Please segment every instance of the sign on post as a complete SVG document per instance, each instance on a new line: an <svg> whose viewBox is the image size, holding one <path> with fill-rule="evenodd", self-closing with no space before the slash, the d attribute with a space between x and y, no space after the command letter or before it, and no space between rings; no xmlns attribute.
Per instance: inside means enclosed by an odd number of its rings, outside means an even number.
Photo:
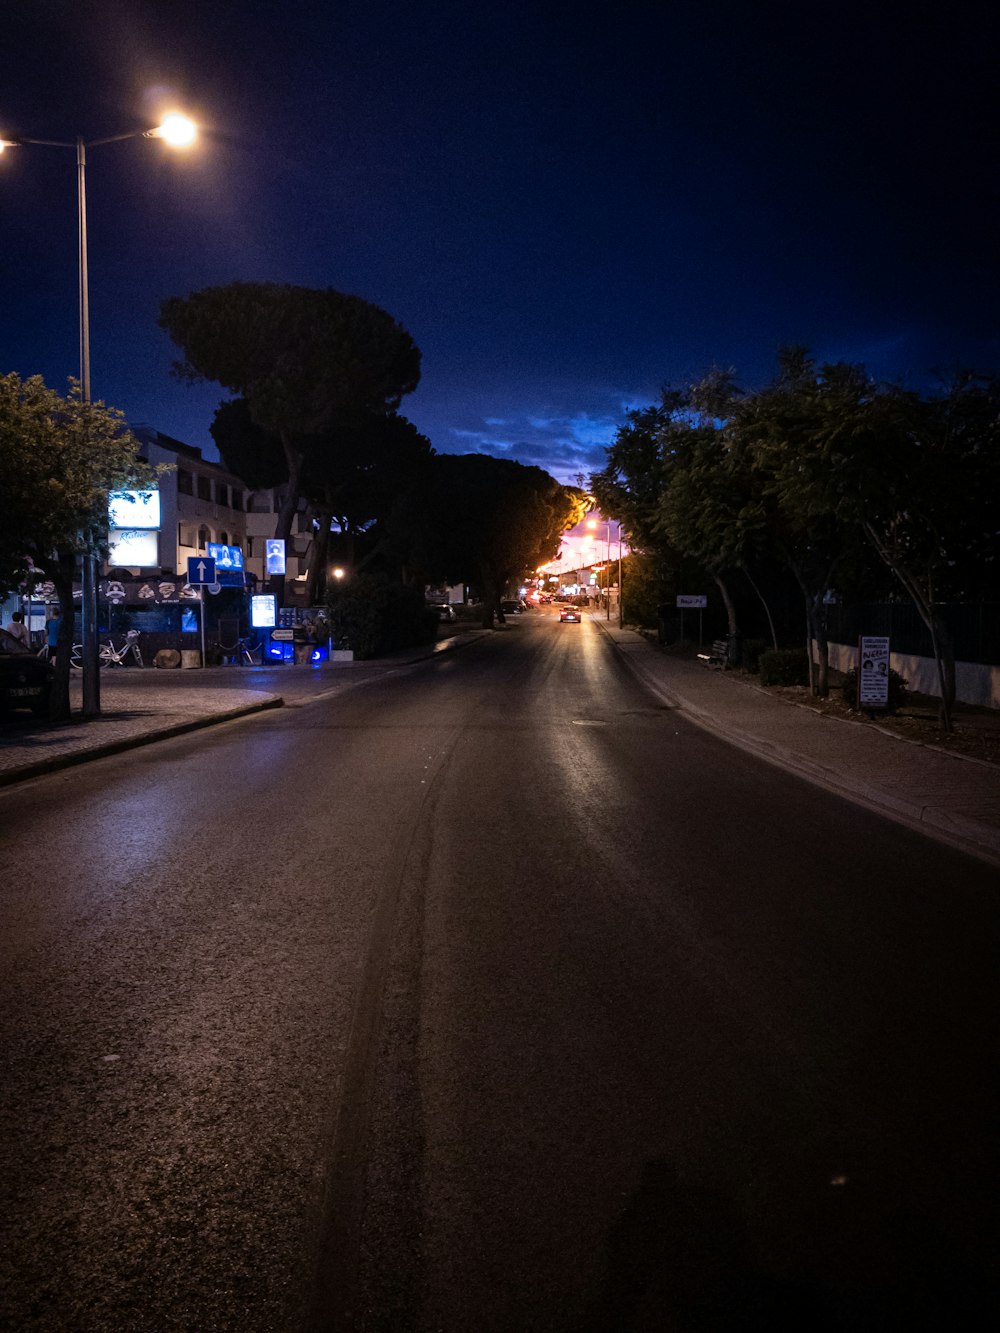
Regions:
<svg viewBox="0 0 1000 1333"><path fill-rule="evenodd" d="M862 636L859 641L858 708L884 708L888 707L889 681L890 642L888 637Z"/></svg>
<svg viewBox="0 0 1000 1333"><path fill-rule="evenodd" d="M216 562L214 558L202 556L188 557L188 583L192 585L216 584Z"/></svg>
<svg viewBox="0 0 1000 1333"><path fill-rule="evenodd" d="M676 600L676 606L681 609L690 608L694 608L701 609L707 606L707 595L677 595Z"/></svg>

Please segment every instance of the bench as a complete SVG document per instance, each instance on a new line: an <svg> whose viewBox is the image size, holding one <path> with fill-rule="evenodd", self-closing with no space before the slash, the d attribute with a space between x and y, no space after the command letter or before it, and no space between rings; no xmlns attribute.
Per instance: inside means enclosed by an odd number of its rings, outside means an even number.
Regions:
<svg viewBox="0 0 1000 1333"><path fill-rule="evenodd" d="M710 651L697 653L698 660L713 669L727 669L729 657L729 643L727 638L721 638L713 641Z"/></svg>

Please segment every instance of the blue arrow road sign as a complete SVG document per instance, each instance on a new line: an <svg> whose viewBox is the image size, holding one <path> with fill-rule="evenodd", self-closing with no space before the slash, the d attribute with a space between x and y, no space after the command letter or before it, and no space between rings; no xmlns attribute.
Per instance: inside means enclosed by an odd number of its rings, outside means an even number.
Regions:
<svg viewBox="0 0 1000 1333"><path fill-rule="evenodd" d="M188 583L194 585L213 585L216 581L216 563L214 558L197 556L188 558Z"/></svg>

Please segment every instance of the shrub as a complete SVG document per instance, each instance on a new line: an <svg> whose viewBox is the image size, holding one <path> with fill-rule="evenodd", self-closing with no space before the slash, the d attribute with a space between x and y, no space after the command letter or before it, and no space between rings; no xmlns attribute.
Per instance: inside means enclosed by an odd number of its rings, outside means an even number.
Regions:
<svg viewBox="0 0 1000 1333"><path fill-rule="evenodd" d="M437 636L438 612L427 609L422 590L375 575L359 575L346 584L332 588L328 594L329 616L331 634L337 646L351 648L358 659L374 658L397 649L433 642Z"/></svg>
<svg viewBox="0 0 1000 1333"><path fill-rule="evenodd" d="M771 649L771 644L769 640L757 639L745 639L742 645L742 659L741 663L744 669L750 673L757 674L760 669L760 656Z"/></svg>
<svg viewBox="0 0 1000 1333"><path fill-rule="evenodd" d="M761 683L766 686L803 686L809 683L808 659L806 649L771 649L759 655L759 670Z"/></svg>
<svg viewBox="0 0 1000 1333"><path fill-rule="evenodd" d="M888 678L888 703L885 710L877 710L895 714L909 699L908 682L897 672L890 667ZM858 711L858 690L857 669L852 667L845 675L842 687L844 701L853 711Z"/></svg>

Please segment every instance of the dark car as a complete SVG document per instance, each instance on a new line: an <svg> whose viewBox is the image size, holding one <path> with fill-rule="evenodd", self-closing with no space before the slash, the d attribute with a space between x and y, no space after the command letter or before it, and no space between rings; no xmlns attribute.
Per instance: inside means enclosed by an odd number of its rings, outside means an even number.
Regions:
<svg viewBox="0 0 1000 1333"><path fill-rule="evenodd" d="M29 708L38 716L47 715L54 671L50 664L37 656L4 630L0 630L0 713L19 708Z"/></svg>
<svg viewBox="0 0 1000 1333"><path fill-rule="evenodd" d="M523 608L519 601L503 601L499 604L504 615L518 615L522 613Z"/></svg>
<svg viewBox="0 0 1000 1333"><path fill-rule="evenodd" d="M576 606L566 606L561 609L559 618L560 622L582 623L582 613Z"/></svg>
<svg viewBox="0 0 1000 1333"><path fill-rule="evenodd" d="M439 620L443 622L452 622L457 619L457 615L450 603L430 603L429 608L437 613Z"/></svg>

